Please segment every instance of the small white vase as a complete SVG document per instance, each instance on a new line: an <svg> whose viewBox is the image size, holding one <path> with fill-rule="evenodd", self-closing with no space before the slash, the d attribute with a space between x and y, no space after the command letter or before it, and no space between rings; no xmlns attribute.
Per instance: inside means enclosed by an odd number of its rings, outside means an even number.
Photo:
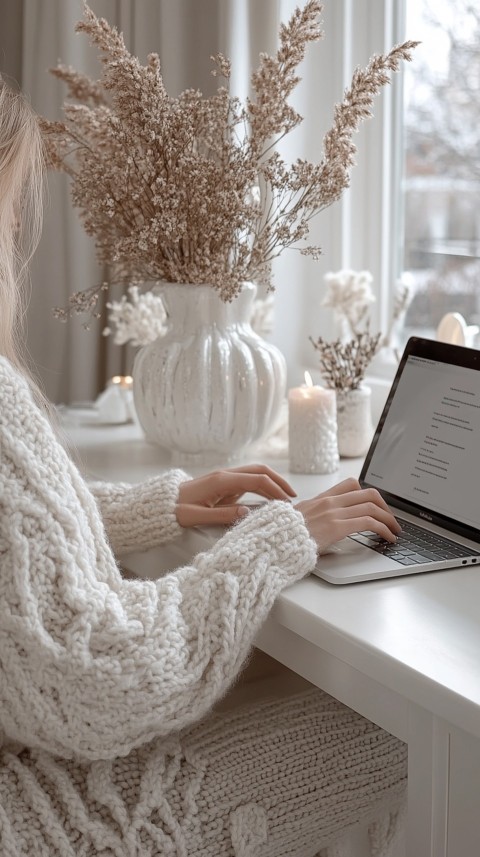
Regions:
<svg viewBox="0 0 480 857"><path fill-rule="evenodd" d="M212 286L203 284L162 284L155 289L161 296L167 313L168 331L152 343L140 349L136 356L133 371L133 390L137 415L148 439L169 450L174 463L206 464L230 461L240 456L245 447L263 437L277 421L285 394L286 380L286 366L284 357L276 347L264 340L251 329L250 320L257 287L250 283L245 283L238 297L229 303L223 302Z"/></svg>
<svg viewBox="0 0 480 857"><path fill-rule="evenodd" d="M371 414L371 388L366 385L360 385L357 389L337 391L337 425L339 453L341 457L356 457L365 455L370 445L374 431Z"/></svg>

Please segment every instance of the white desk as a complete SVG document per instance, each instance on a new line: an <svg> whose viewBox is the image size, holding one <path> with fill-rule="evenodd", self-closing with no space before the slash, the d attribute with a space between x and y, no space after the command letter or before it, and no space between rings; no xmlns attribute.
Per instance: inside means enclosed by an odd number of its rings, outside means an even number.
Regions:
<svg viewBox="0 0 480 857"><path fill-rule="evenodd" d="M409 765L407 857L480 857L480 566L346 586L333 586L311 577L282 592L255 644L283 664L409 743ZM133 426L111 427L76 427L68 423L67 431L78 451L85 474L101 479L137 482L169 467L163 452L144 442L140 430ZM171 550L129 557L128 566L144 576L156 577L161 569L182 563L212 542L212 531L191 530ZM340 471L328 477L290 475L285 460L270 460L270 465L287 476L301 497L307 497L360 470L360 461L342 462Z"/></svg>

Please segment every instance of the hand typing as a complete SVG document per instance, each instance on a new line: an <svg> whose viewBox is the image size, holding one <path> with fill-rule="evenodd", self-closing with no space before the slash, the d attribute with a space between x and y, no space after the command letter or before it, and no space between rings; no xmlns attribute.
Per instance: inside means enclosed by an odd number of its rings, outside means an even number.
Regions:
<svg viewBox="0 0 480 857"><path fill-rule="evenodd" d="M238 502L245 493L253 493L268 500L290 500L297 495L294 490L285 479L267 466L255 464L234 468L222 469L183 483L180 487L176 515L179 524L184 527L191 527L203 524L212 525L230 525L250 511L248 506Z"/></svg>
<svg viewBox="0 0 480 857"><path fill-rule="evenodd" d="M401 528L378 491L372 488L362 489L356 479L350 478L311 499L299 502L295 508L303 514L308 530L317 543L320 552L324 551L331 545L352 533L367 530L373 531L389 541L394 543Z"/></svg>

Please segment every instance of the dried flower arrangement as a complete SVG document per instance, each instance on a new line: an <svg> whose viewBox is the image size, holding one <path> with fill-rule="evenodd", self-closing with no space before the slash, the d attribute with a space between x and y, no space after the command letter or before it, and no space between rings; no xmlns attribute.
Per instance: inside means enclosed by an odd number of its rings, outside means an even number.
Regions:
<svg viewBox="0 0 480 857"><path fill-rule="evenodd" d="M323 277L328 289L321 305L333 309L340 329L339 334L342 339L355 334L359 332L367 318L371 304L375 302L375 297L372 288L373 277L369 271L356 271L349 269L343 269L336 272L329 272Z"/></svg>
<svg viewBox="0 0 480 857"><path fill-rule="evenodd" d="M366 370L370 362L377 351L381 337L381 333L372 335L367 331L357 332L351 340L344 342L339 339L329 343L320 337L316 342L310 337L311 342L320 355L320 365L323 377L327 386L338 391L345 391L358 389L364 379Z"/></svg>
<svg viewBox="0 0 480 857"><path fill-rule="evenodd" d="M282 251L308 238L310 219L340 198L348 184L356 150L352 138L362 121L370 117L373 100L403 60L409 60L416 42L407 41L384 55L374 55L365 69L357 69L341 103L335 105L333 123L323 140L323 151L318 164L299 159L287 166L276 149L277 143L303 120L287 101L299 81L297 69L309 43L323 38L319 17L323 8L319 0L308 0L280 29L278 51L274 57L261 53L259 65L251 78L253 97L244 103L229 93L230 62L221 54L215 56L213 74L226 80L211 98L192 88L173 99L165 90L157 54L151 54L145 67L127 50L122 35L84 4L84 19L76 25L99 51L104 69L99 82L61 64L52 72L67 84L69 97L77 102L64 104L65 122L41 121L50 164L70 175L73 204L79 209L86 231L95 238L98 259L110 267L109 281L71 296L69 310L57 310L58 317L85 310L94 315L99 293L111 284L153 281L209 283L225 301L234 299L246 279L273 289L270 264ZM305 245L300 252L317 257L321 249Z"/></svg>
<svg viewBox="0 0 480 857"><path fill-rule="evenodd" d="M345 342L349 337L358 335L369 330L371 325L370 308L376 299L371 287L373 279L369 271L356 271L348 269L343 269L336 272L330 272L325 275L324 280L327 285L327 292L322 305L334 309L339 327L340 339ZM413 297L413 292L411 286L405 282L400 281L395 285L393 309L387 331L379 337L377 350L391 345L395 326L404 315Z"/></svg>

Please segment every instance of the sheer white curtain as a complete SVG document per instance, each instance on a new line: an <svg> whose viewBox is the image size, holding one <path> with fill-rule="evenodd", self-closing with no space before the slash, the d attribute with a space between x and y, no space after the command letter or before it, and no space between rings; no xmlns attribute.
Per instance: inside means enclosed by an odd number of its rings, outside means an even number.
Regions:
<svg viewBox="0 0 480 857"><path fill-rule="evenodd" d="M385 299L378 306L386 306L392 279L387 254L386 230L391 228L390 184L385 185L385 171L390 169L383 120L388 114L391 95L385 91L376 104L374 121L366 124L358 136L358 166L353 170L352 187L341 202L324 212L313 224L311 241L323 247L324 255L319 264L288 250L275 265L275 325L271 338L283 350L288 362L290 384L301 382L305 366L315 367L315 353L307 337L332 334L332 318L322 306L324 272L341 267L370 268ZM208 96L215 88L209 57L220 50L232 59L232 90L243 98L248 93L249 79L261 51L275 52L279 22L287 20L299 0L95 0L91 0L92 9L123 31L127 46L144 62L149 51L159 52L167 90L175 95L186 87L198 87ZM78 316L65 325L52 318L52 306L67 304L69 294L99 281L102 274L96 264L93 243L86 235L71 202L66 176L50 174L44 233L32 270L32 296L28 318L29 347L42 374L47 392L54 402L93 398L110 375L127 370L125 351L101 335L102 323L93 323L91 331L85 331ZM403 5L391 0L326 0L323 16L325 40L310 46L292 102L306 120L284 141L282 153L286 159L301 157L320 160L323 135L331 123L334 103L340 100L356 64L365 64L372 53L387 49L398 40L393 8ZM99 62L84 34L75 34L75 24L82 16L82 0L2 0L2 25L0 35L0 69L16 79L40 114L59 119L65 91L63 85L47 72L59 60L96 76Z"/></svg>

